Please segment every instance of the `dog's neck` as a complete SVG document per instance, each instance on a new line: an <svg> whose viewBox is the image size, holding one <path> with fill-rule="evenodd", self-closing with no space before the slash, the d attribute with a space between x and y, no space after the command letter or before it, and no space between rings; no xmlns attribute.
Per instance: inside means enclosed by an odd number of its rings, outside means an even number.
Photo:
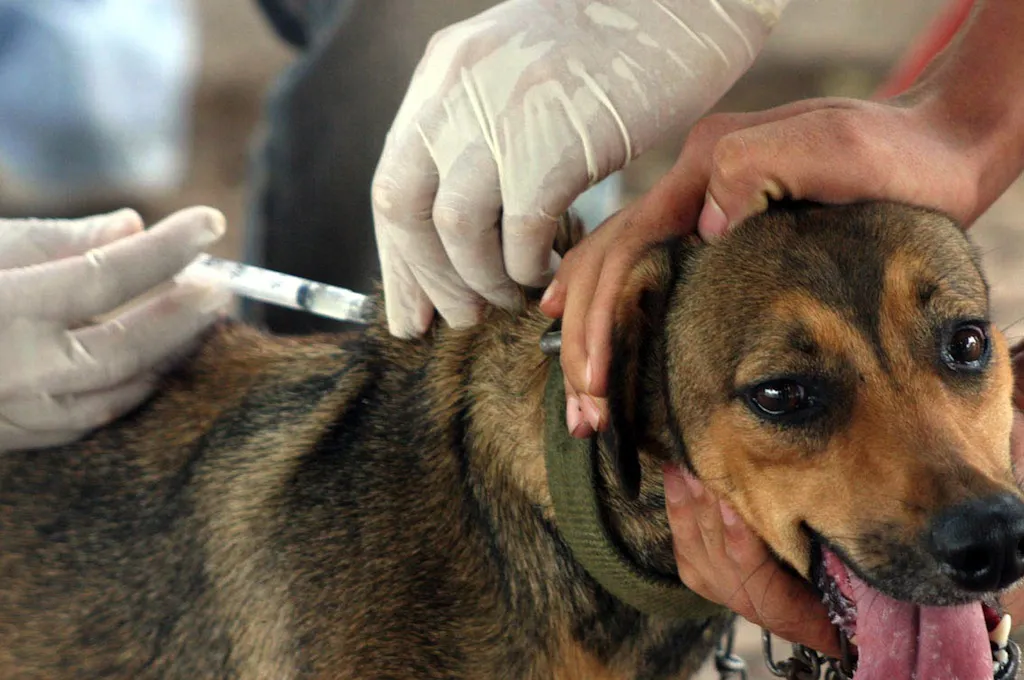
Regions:
<svg viewBox="0 0 1024 680"><path fill-rule="evenodd" d="M467 429L468 453L473 459L474 468L484 473L484 483L496 492L513 491L557 530L558 524L551 499L545 462L544 393L551 364L559 359L543 356L537 342L551 321L533 310L517 317L502 315L479 327L473 340L466 387L471 393L469 402L473 404ZM669 578L676 573L665 509L662 482L662 466L673 447L664 424L666 417L657 382L661 372L653 362L646 367L644 381L652 398L646 404L645 437L640 440L641 483L639 497L629 500L617 478L610 437L599 437L599 457L598 494L608 528L621 550L639 567Z"/></svg>
<svg viewBox="0 0 1024 680"><path fill-rule="evenodd" d="M540 352L539 340L552 321L538 312L535 304L518 316L491 309L485 321L466 331L438 327L424 340L411 343L390 338L382 318L369 329L367 349L395 369L392 386L409 385L419 391L413 400L406 394L394 404L416 404L410 417L432 423L422 455L439 457L428 469L445 471L435 483L447 487L451 506L460 508L456 520L438 518L458 545L472 549L476 558L492 563L489 584L499 594L505 625L526 621L538 627L533 634L548 642L551 659L575 658L581 654L604 668L644 668L651 658L667 659L670 667L687 668L702 661L725 617L704 618L695 623L648 615L616 596L592 578L562 536L552 502L545 459L545 391L551 367L559 361ZM612 536L627 557L647 573L675 576L676 570L664 506L660 463L650 451L640 453L643 474L639 500L629 501L616 480L612 456L602 448L598 459L600 508ZM594 672L567 677L595 677ZM632 677L633 671L623 670L623 677ZM555 677L545 671L539 677Z"/></svg>

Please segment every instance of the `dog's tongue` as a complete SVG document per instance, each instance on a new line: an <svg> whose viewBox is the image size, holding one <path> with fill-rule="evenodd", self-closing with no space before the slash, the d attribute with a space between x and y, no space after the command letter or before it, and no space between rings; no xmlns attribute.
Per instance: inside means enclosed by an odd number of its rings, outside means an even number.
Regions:
<svg viewBox="0 0 1024 680"><path fill-rule="evenodd" d="M993 676L992 652L981 603L950 607L923 607L895 600L872 588L842 566L833 555L827 555L825 567L856 606L856 641L858 652L858 662L854 680L991 680Z"/></svg>

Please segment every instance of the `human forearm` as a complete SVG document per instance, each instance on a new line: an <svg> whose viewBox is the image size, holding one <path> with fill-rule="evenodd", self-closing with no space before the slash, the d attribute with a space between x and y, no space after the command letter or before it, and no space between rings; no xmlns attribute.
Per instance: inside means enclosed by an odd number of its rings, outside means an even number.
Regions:
<svg viewBox="0 0 1024 680"><path fill-rule="evenodd" d="M610 315L593 309L610 309L626 269L649 242L665 237L666 232L685 233L697 226L701 237L712 240L749 216L765 209L770 200L784 197L828 203L846 203L874 200L894 201L937 209L970 226L1020 173L1024 152L1024 96L1017 86L1024 75L1024 49L1013 37L1024 25L1024 5L1015 0L990 0L978 8L965 30L910 93L890 102L832 98L805 100L762 112L717 115L703 119L692 129L677 165L638 203L604 226L586 248L593 255L561 268L544 308L547 313L562 317L562 367L574 390L599 398L604 396L609 355ZM575 295L587 304L570 305L566 302L573 287L586 290Z"/></svg>
<svg viewBox="0 0 1024 680"><path fill-rule="evenodd" d="M979 0L971 19L951 45L937 58L934 66L909 92L897 99L907 104L930 125L938 129L959 145L964 162L968 164L976 178L975 216L984 211L1024 169L1024 90L1018 85L1024 81L1024 43L1019 37L1024 30L1024 4L1014 0Z"/></svg>

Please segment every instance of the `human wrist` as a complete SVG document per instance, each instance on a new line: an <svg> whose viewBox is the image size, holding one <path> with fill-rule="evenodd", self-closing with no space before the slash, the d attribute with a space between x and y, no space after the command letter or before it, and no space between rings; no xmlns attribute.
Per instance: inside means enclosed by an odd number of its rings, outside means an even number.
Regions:
<svg viewBox="0 0 1024 680"><path fill-rule="evenodd" d="M1024 91L1016 86L1024 77L1024 43L1018 39L1019 32L1024 29L1024 4L1014 0L977 0L971 19L949 47L935 59L922 79L906 93L891 102L906 107L927 132L939 136L957 155L974 179L975 206L969 213L976 218L1024 171Z"/></svg>
<svg viewBox="0 0 1024 680"><path fill-rule="evenodd" d="M967 96L954 84L938 83L934 87L917 89L908 102L904 97L902 103L920 128L937 137L956 154L959 168L949 168L950 174L960 171L971 185L969 192L973 205L964 207L964 214L969 215L971 221L986 210L1024 170L1024 92L993 98L982 95Z"/></svg>

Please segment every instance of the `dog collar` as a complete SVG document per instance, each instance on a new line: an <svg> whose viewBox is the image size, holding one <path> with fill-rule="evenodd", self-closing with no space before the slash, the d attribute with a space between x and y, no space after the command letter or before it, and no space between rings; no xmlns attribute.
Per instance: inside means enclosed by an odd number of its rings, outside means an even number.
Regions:
<svg viewBox="0 0 1024 680"><path fill-rule="evenodd" d="M603 519L597 487L598 468L598 448L596 436L583 440L573 438L566 430L564 423L565 395L563 374L556 356L550 363L545 395L545 454L549 489L560 534L584 569L610 594L637 610L652 616L679 619L701 619L725 613L725 609L701 597L687 588L679 580L644 572L617 545Z"/></svg>

